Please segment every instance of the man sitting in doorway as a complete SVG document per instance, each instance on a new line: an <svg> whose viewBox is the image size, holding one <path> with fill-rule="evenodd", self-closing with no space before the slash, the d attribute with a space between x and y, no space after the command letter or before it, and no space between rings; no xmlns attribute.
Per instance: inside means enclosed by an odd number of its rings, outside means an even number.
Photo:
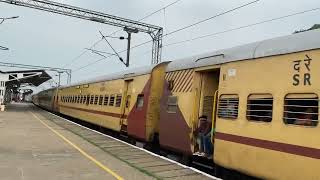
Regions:
<svg viewBox="0 0 320 180"><path fill-rule="evenodd" d="M211 133L212 125L211 121L208 120L207 116L203 115L199 117L199 126L195 131L195 136L197 136L198 143L199 145L199 152L195 153L195 155L205 156L209 158L212 157L212 152Z"/></svg>

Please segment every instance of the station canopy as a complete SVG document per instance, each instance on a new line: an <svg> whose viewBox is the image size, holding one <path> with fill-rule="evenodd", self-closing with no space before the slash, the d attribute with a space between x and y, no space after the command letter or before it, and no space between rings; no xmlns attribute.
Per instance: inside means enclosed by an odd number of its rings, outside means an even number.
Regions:
<svg viewBox="0 0 320 180"><path fill-rule="evenodd" d="M45 70L25 70L21 71L0 71L0 74L4 75L8 75L8 79L6 81L6 87L9 88L18 88L22 86L36 86L36 87L49 80L52 78L50 75L45 72Z"/></svg>

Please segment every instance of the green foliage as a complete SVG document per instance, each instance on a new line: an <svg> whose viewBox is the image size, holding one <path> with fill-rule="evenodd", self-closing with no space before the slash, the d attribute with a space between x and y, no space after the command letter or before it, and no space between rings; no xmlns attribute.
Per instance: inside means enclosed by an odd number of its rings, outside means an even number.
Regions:
<svg viewBox="0 0 320 180"><path fill-rule="evenodd" d="M295 31L293 34L304 32L316 29L320 29L320 24L314 24L311 28L307 29L303 29Z"/></svg>

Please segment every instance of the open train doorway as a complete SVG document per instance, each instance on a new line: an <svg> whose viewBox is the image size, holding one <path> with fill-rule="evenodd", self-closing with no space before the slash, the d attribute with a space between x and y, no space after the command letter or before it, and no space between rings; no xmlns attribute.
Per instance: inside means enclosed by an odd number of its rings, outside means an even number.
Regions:
<svg viewBox="0 0 320 180"><path fill-rule="evenodd" d="M200 78L201 76L200 85L200 91L199 116L203 115L207 116L208 119L212 121L214 120L213 114L213 110L215 106L214 102L215 100L215 94L218 89L219 85L219 81L220 71L219 69L213 69L215 70L210 70L202 72L200 72Z"/></svg>
<svg viewBox="0 0 320 180"><path fill-rule="evenodd" d="M217 94L219 86L220 71L219 67L215 69L211 69L197 72L199 76L198 105L198 125L196 129L197 135L196 139L195 154L196 155L203 157L206 159L211 159L213 156L214 139L215 119L216 116L215 113L217 98Z"/></svg>

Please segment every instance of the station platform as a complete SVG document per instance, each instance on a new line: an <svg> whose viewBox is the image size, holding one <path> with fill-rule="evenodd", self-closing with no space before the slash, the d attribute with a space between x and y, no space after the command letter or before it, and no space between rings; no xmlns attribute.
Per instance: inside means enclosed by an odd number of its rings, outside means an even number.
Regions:
<svg viewBox="0 0 320 180"><path fill-rule="evenodd" d="M0 113L0 180L15 180L19 179L24 180L72 180L70 179L83 180L118 179L135 179L139 180L148 179L217 179L209 175L204 174L192 168L187 167L145 151L126 143L78 125L65 119L40 109L32 104L14 103L7 106L5 111Z"/></svg>

